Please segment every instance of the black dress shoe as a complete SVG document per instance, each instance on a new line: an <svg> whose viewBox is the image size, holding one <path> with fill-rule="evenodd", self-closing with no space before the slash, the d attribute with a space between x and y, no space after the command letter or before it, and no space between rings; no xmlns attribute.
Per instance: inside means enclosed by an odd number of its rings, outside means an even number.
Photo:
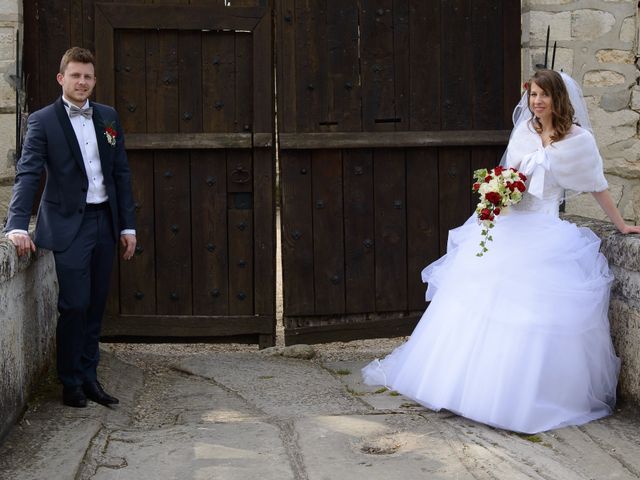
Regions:
<svg viewBox="0 0 640 480"><path fill-rule="evenodd" d="M119 400L105 392L100 383L96 381L97 382L88 382L83 384L82 388L87 398L99 404L106 406L119 403Z"/></svg>
<svg viewBox="0 0 640 480"><path fill-rule="evenodd" d="M63 404L69 406L79 408L83 408L87 406L87 398L84 392L82 387L78 386L63 386Z"/></svg>

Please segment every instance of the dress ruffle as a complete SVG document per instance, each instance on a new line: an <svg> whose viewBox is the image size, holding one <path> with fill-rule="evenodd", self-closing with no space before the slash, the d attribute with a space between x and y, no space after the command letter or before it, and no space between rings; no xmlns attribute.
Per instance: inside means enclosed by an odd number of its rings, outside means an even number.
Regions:
<svg viewBox="0 0 640 480"><path fill-rule="evenodd" d="M533 433L569 425L578 425L608 415L613 409L620 364L612 345L607 314L612 277L605 258L599 253L600 241L592 232L551 215L514 209L499 219L492 233L494 240L488 244L489 252L477 258L481 229L474 218L450 232L447 254L423 270L423 280L428 283L427 298L431 303L408 341L381 361L375 360L363 369L365 384L386 386L434 410L445 409L486 424L515 431Z"/></svg>

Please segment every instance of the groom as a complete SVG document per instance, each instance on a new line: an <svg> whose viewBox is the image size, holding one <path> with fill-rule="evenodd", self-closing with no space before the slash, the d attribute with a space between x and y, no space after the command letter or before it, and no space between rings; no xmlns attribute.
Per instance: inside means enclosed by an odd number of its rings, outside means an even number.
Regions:
<svg viewBox="0 0 640 480"><path fill-rule="evenodd" d="M63 385L63 404L74 407L86 407L88 399L104 405L116 404L119 400L105 392L98 381L96 371L99 359L99 342L101 322L106 303L113 259L119 236L124 252L123 257L126 261L132 257L136 245L134 208L129 169L125 152L123 134L116 111L110 107L89 101L96 82L94 57L88 50L74 46L63 55L56 79L62 88L62 96L53 103L30 115L22 153L16 167L16 178L5 231L21 256L35 251L35 245L53 251L59 287L57 335L57 367L59 379ZM47 173L35 230L34 241L27 235L31 210L43 170Z"/></svg>

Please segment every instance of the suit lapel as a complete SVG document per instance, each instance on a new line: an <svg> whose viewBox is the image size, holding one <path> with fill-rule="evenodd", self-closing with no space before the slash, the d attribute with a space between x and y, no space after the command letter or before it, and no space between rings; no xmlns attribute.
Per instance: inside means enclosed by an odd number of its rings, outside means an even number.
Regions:
<svg viewBox="0 0 640 480"><path fill-rule="evenodd" d="M78 141L65 108L62 101L62 96L56 102L54 108L59 121L65 136L74 158L79 166L86 175L86 172Z"/></svg>
<svg viewBox="0 0 640 480"><path fill-rule="evenodd" d="M105 162L110 158L109 151L112 147L108 144L105 134L106 125L99 111L94 103L90 101L90 104L93 108L93 121L100 158L103 171L105 173Z"/></svg>

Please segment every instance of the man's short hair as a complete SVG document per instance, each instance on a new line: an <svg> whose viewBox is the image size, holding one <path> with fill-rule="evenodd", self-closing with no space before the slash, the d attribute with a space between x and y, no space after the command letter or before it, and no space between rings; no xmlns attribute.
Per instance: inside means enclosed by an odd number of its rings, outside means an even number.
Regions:
<svg viewBox="0 0 640 480"><path fill-rule="evenodd" d="M72 47L65 52L61 60L59 72L63 75L69 63L71 62L86 63L84 64L91 63L95 68L95 62L93 54L87 49L79 47Z"/></svg>

